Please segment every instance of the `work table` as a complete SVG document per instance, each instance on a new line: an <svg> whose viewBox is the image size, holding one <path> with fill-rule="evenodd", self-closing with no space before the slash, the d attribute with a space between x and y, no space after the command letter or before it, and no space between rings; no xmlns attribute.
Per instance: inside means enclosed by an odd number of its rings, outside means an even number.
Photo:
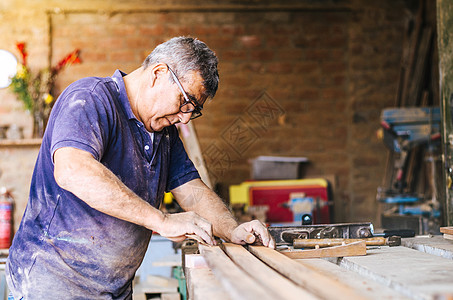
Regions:
<svg viewBox="0 0 453 300"><path fill-rule="evenodd" d="M225 248L199 246L201 254L185 254L185 270L189 299L276 299L302 299L337 299L453 299L453 241L445 239L441 236L425 236L427 237L403 238L401 246L393 247L384 246L378 247L367 247L367 255L335 258L315 259L292 259L288 261L286 257L270 249L259 259L241 246L226 244ZM254 254L261 251L255 246ZM281 283L276 285L276 280Z"/></svg>

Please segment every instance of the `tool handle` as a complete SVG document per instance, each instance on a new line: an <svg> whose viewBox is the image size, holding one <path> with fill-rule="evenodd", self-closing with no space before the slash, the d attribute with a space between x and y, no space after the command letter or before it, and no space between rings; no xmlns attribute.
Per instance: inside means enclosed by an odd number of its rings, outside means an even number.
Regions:
<svg viewBox="0 0 453 300"><path fill-rule="evenodd" d="M316 248L318 245L320 248L327 247L336 246L344 244L349 244L355 242L361 241L365 241L367 246L381 246L386 244L386 239L382 237L371 237L373 238L355 239L334 238L320 239L294 239L293 245L294 249L309 248Z"/></svg>

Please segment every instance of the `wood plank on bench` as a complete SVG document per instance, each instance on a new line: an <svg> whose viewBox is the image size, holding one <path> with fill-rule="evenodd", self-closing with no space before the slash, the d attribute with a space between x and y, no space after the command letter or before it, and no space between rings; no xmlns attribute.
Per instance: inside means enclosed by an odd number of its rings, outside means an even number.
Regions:
<svg viewBox="0 0 453 300"><path fill-rule="evenodd" d="M260 284L259 282L247 274L232 261L222 250L219 246L207 246L199 244L200 253L202 254L217 279L222 285L226 291L230 294L232 299L241 299L248 300L253 299L268 300L279 299L278 291L273 291Z"/></svg>
<svg viewBox="0 0 453 300"><path fill-rule="evenodd" d="M270 248L261 246L249 246L249 251L271 267L286 277L294 281L294 282L318 297L326 299L369 299L364 295L355 290L351 290L350 287L344 285L322 274L300 264L296 261Z"/></svg>
<svg viewBox="0 0 453 300"><path fill-rule="evenodd" d="M279 291L279 299L292 299L297 300L302 298L308 300L313 299L319 299L300 287L271 268L258 259L242 246L229 243L224 243L223 246L226 253L234 263L239 266L242 266L243 270L269 288L275 291Z"/></svg>
<svg viewBox="0 0 453 300"><path fill-rule="evenodd" d="M361 275L386 285L407 296L416 299L450 299L453 295L453 260L421 252L413 249L401 247L382 247L379 249L368 250L368 255L361 257L345 257L337 261L341 267L354 271Z"/></svg>

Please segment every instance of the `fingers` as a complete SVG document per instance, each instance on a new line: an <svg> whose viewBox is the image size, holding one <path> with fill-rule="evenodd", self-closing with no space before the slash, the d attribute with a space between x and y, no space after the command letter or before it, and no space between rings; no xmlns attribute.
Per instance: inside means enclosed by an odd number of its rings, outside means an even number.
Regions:
<svg viewBox="0 0 453 300"><path fill-rule="evenodd" d="M275 249L276 247L274 238L271 236L271 237L268 247L272 249Z"/></svg>
<svg viewBox="0 0 453 300"><path fill-rule="evenodd" d="M170 214L166 215L165 223L161 227L159 233L163 236L172 240L176 241L180 241L185 239L187 234L191 235L191 234L195 235L199 237L205 242L210 245L214 245L215 243L212 232L212 225L206 220L201 217L195 213L191 212L185 213Z"/></svg>
<svg viewBox="0 0 453 300"><path fill-rule="evenodd" d="M264 224L257 220L254 220L240 225L234 230L232 237L232 242L243 244L248 243L246 244L251 244L255 242L257 236L265 247L275 248L275 243Z"/></svg>
<svg viewBox="0 0 453 300"><path fill-rule="evenodd" d="M193 233L198 236L202 238L206 243L210 245L214 245L215 241L213 237L212 228L212 224L210 223L206 220L196 215L196 217L194 221Z"/></svg>
<svg viewBox="0 0 453 300"><path fill-rule="evenodd" d="M262 242L264 246L268 247L269 246L270 238L271 240L270 235L267 229L264 225L264 224L257 220L254 220L253 222L252 220L254 233L255 233L258 235Z"/></svg>

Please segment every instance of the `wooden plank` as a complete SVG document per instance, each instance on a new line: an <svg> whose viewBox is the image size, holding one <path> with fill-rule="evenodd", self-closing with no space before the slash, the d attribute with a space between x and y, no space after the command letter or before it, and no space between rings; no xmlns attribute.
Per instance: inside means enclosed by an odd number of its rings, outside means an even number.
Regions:
<svg viewBox="0 0 453 300"><path fill-rule="evenodd" d="M443 235L444 239L451 240L453 240L453 235L447 234L445 234Z"/></svg>
<svg viewBox="0 0 453 300"><path fill-rule="evenodd" d="M349 244L325 248L305 250L297 250L281 251L281 253L290 258L294 259L313 258L334 257L355 256L366 255L366 241L358 241Z"/></svg>
<svg viewBox="0 0 453 300"><path fill-rule="evenodd" d="M176 292L177 293L162 293L161 296L161 298L159 299L164 300L180 300L181 298L180 294Z"/></svg>
<svg viewBox="0 0 453 300"><path fill-rule="evenodd" d="M440 230L441 234L442 233L453 235L453 227L441 227Z"/></svg>
<svg viewBox="0 0 453 300"><path fill-rule="evenodd" d="M297 262L336 281L353 289L355 289L370 299L390 300L399 299L401 300L406 299L410 299L400 294L399 294L391 288L360 275L353 271L342 268L336 264L324 259L296 259Z"/></svg>
<svg viewBox="0 0 453 300"><path fill-rule="evenodd" d="M25 146L40 146L42 141L42 139L38 138L36 139L26 139L8 140L10 139L4 140L0 140L0 147L6 147Z"/></svg>
<svg viewBox="0 0 453 300"><path fill-rule="evenodd" d="M445 233L443 235L443 238L449 240L453 240L453 227L441 227L440 230L441 233Z"/></svg>
<svg viewBox="0 0 453 300"><path fill-rule="evenodd" d="M453 243L449 241L444 239L440 234L436 236L420 236L412 238L403 238L401 244L406 247L430 254L453 260Z"/></svg>
<svg viewBox="0 0 453 300"><path fill-rule="evenodd" d="M194 164L199 173L202 180L208 187L212 189L213 187L212 183L210 179L209 174L206 167L199 144L194 126L191 121L187 124L183 124L181 123L178 125L185 148L190 159Z"/></svg>
<svg viewBox="0 0 453 300"><path fill-rule="evenodd" d="M439 62L441 97L442 127L441 129L442 135L442 140L444 143L442 158L443 156L443 180L439 181L448 182L451 178L450 169L453 165L453 149L452 145L446 142L453 132L453 117L451 111L452 107L453 87L453 7L450 0L436 0L437 14L437 35ZM443 207L444 223L448 226L453 226L453 191L448 184L443 184L443 192L444 196Z"/></svg>
<svg viewBox="0 0 453 300"><path fill-rule="evenodd" d="M219 246L211 246L199 245L200 251L217 279L233 299L242 299L247 300L254 299L267 300L278 299L278 295L274 292L267 290L257 281L246 273L232 261L228 257L221 249Z"/></svg>
<svg viewBox="0 0 453 300"><path fill-rule="evenodd" d="M423 21L424 10L424 2L419 0L420 6L418 9L417 15L414 21L414 28L411 33L410 38L409 47L407 50L407 60L403 61L404 69L403 86L402 88L400 105L401 107L408 106L407 103L409 92L409 87L410 83L413 79L412 75L413 75L415 67L416 61L416 51L419 40L421 30Z"/></svg>
<svg viewBox="0 0 453 300"><path fill-rule="evenodd" d="M346 286L338 282L311 269L300 264L296 261L270 248L261 246L249 246L249 251L271 267L303 288L313 294L321 298L328 299L371 299L357 291L353 290Z"/></svg>
<svg viewBox="0 0 453 300"><path fill-rule="evenodd" d="M279 297L278 299L314 299L318 299L318 298L298 286L291 281L269 267L254 256L242 246L225 242L223 245L226 253L238 266L242 266L243 270L273 291L278 291Z"/></svg>
<svg viewBox="0 0 453 300"><path fill-rule="evenodd" d="M432 33L432 29L429 27L424 27L422 33L421 40L419 44L418 51L418 55L411 83L409 97L407 100L407 104L410 106L420 106L421 90L423 85L422 83L425 76L428 60L429 50L431 49Z"/></svg>
<svg viewBox="0 0 453 300"><path fill-rule="evenodd" d="M367 252L371 255L355 257L345 257L338 261L339 266L358 273L360 275L392 288L398 292L413 299L451 299L453 293L453 260L443 258L404 247L382 247L379 249L372 249Z"/></svg>
<svg viewBox="0 0 453 300"><path fill-rule="evenodd" d="M209 268L191 268L187 267L185 270L185 274L187 285L188 300L203 300L207 299L226 300L230 300L232 299L228 294L212 272Z"/></svg>

